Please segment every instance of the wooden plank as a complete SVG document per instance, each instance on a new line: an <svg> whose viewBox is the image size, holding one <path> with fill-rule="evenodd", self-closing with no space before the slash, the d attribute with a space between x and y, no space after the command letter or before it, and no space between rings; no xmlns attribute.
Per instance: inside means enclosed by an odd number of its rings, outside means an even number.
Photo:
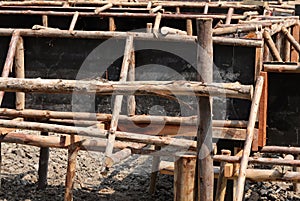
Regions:
<svg viewBox="0 0 300 201"><path fill-rule="evenodd" d="M266 145L267 133L267 113L268 95L268 73L264 72L261 72L260 75L263 76L264 80L264 82L262 94L259 106L259 119L258 130L259 128L258 135L258 146L261 147L265 146Z"/></svg>

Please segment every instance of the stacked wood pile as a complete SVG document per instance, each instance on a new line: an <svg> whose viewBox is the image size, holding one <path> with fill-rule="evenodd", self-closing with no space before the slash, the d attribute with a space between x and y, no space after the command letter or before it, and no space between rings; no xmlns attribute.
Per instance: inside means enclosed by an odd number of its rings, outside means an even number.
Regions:
<svg viewBox="0 0 300 201"><path fill-rule="evenodd" d="M299 154L298 148L274 147L266 146L266 130L268 86L267 82L268 72L289 73L300 73L298 64L300 48L299 41L299 18L294 15L294 6L275 2L252 5L233 2L210 2L130 2L42 1L0 2L0 16L6 15L39 16L42 22L31 27L15 28L0 27L0 37L11 37L11 39L0 79L0 104L5 96L5 92L15 92L15 109L0 108L1 142L18 143L41 147L39 178L39 187L44 188L47 175L48 147L67 148L69 156L66 178L65 201L72 200L72 190L76 166L76 157L79 150L105 151L105 172L114 164L134 154L152 154L154 158L153 167L160 169L162 173L174 173L175 200L192 200L196 199L207 200L224 200L227 180L234 179L234 200L241 201L243 197L245 180L250 179L259 181L264 180L300 181L300 172L288 172L283 175L271 170L246 169L249 163L288 165L300 166L300 161L287 159L281 160L250 157L251 151L280 152ZM29 37L43 38L102 39L114 38L126 40L119 81L49 79L25 78L26 69L24 40ZM185 42L198 45L196 67L202 77L195 81L135 81L135 41ZM35 110L26 107L25 93L71 94L75 93L82 94L115 95L112 114L100 113L95 114L79 112L63 111ZM250 47L255 51L253 85L248 85L237 83L215 83L213 79L213 45ZM193 96L197 97L199 107L198 116L180 117L136 115L135 104L135 96L154 95L172 99L175 95ZM230 120L212 120L212 97L222 97L249 100L251 104L248 122L240 119ZM108 22L105 30L80 30L76 28L79 18L99 18ZM213 138L244 141L242 149L235 149L234 157L229 150L217 150L213 153ZM126 32L116 24L116 19L125 21L129 19L145 19L144 32ZM49 26L49 19L58 16L72 18L67 30ZM152 124L144 133L131 129L129 122L133 122L138 125ZM175 164L162 163L159 157L165 155L179 157ZM123 97L128 97L128 115L120 115ZM41 136L30 135L15 131L15 129L25 129L41 131ZM164 25L173 20L185 22L185 29L179 26L171 27ZM155 190L156 171L151 176L150 192ZM197 141L175 137L180 135L197 136ZM171 146L176 148L178 152L164 150L156 151L165 146ZM214 177L218 177L217 194L213 195ZM201 55L202 48L208 52L205 56ZM52 136L50 132L59 133L61 136ZM163 129L157 129L161 124L165 124ZM221 162L217 168L213 162ZM15 76L10 78L12 70ZM96 121L90 118L96 115ZM154 149L147 145L155 145ZM195 186L187 185L195 182ZM199 120L199 116L205 116Z"/></svg>

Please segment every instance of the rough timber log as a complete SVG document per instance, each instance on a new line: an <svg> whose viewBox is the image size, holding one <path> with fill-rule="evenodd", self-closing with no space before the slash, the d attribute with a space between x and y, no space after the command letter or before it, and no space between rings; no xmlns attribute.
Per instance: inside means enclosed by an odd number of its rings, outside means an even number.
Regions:
<svg viewBox="0 0 300 201"><path fill-rule="evenodd" d="M4 108L0 108L0 116L4 116L16 118L16 117L44 119L64 119L89 120L102 121L106 122L111 121L112 115L104 113L96 113L74 112L69 112L55 111L45 110L25 109L20 111L13 109ZM129 123L131 122L137 124L149 124L151 123L155 124L172 125L197 125L197 116L179 117L164 116L142 115L136 115L128 117L127 115L120 115L120 122L125 123ZM213 120L213 127L224 127L243 128L247 128L247 121L233 120Z"/></svg>
<svg viewBox="0 0 300 201"><path fill-rule="evenodd" d="M152 95L154 94L164 96L170 96L174 94L179 95L206 96L218 96L231 98L250 99L252 98L252 93L253 87L250 85L242 85L238 83L218 83L206 84L199 82L154 81L130 82L125 83L115 82L105 82L94 80L90 81L82 80L71 80L49 79L32 79L10 78L0 78L0 90L11 92L32 92L55 93L88 93L102 95Z"/></svg>
<svg viewBox="0 0 300 201"><path fill-rule="evenodd" d="M300 52L300 45L290 33L287 28L283 26L281 30L282 32L290 43L295 49L299 54Z"/></svg>
<svg viewBox="0 0 300 201"><path fill-rule="evenodd" d="M269 72L286 73L300 73L300 66L296 65L290 65L286 64L282 63L284 64L264 64L264 71Z"/></svg>
<svg viewBox="0 0 300 201"><path fill-rule="evenodd" d="M75 31L71 33L67 30L49 29L34 30L28 29L18 29L21 35L27 37L46 37L69 38L75 38L98 39L110 39L108 38L124 39L128 37L128 33L112 31ZM192 36L188 36L180 35L181 36L173 35L169 35L162 37L154 38L153 34L136 32L137 33L129 33L133 35L135 40L154 40L176 42L184 42L195 43L196 37ZM262 44L262 40L255 40L234 38L218 37L213 37L214 44L225 45L241 46L254 47L261 47L263 43ZM12 29L8 29L0 28L0 36L11 36L13 31Z"/></svg>
<svg viewBox="0 0 300 201"><path fill-rule="evenodd" d="M268 47L274 58L274 60L281 62L283 61L280 56L280 54L276 47L274 42L273 41L269 31L265 29L263 33L263 36Z"/></svg>
<svg viewBox="0 0 300 201"><path fill-rule="evenodd" d="M24 44L23 39L21 36L17 44L15 58L14 65L15 63L15 77L18 78L25 78L25 70L24 51ZM17 92L16 95L16 99L15 103L17 111L18 110L23 110L25 107L25 93L21 92Z"/></svg>
<svg viewBox="0 0 300 201"><path fill-rule="evenodd" d="M262 76L259 76L256 82L255 93L252 101L249 120L247 128L247 136L245 142L242 156L240 166L239 174L237 184L236 194L235 201L242 201L243 197L245 181L246 169L247 169L248 161L252 145L252 143L254 135L254 128L259 106L260 99L261 97L264 80Z"/></svg>
<svg viewBox="0 0 300 201"><path fill-rule="evenodd" d="M108 134L108 130L103 130L96 128L86 127L88 128L80 127L64 126L51 124L31 122L23 122L11 120L0 120L0 126L11 128L15 128L33 130L37 130L45 132L52 132L68 134L75 134L83 136L88 136L92 137L105 138ZM191 140L179 139L168 137L160 137L156 136L133 133L126 132L116 131L116 139L119 140L134 142L149 144L155 144L159 146L171 145L172 146L196 148L196 142Z"/></svg>
<svg viewBox="0 0 300 201"><path fill-rule="evenodd" d="M259 151L269 153L278 153L293 154L297 155L300 154L300 147L291 147L275 146L265 146Z"/></svg>
<svg viewBox="0 0 300 201"><path fill-rule="evenodd" d="M197 168L196 172L197 186L196 195L198 196L197 200L213 201L213 191L214 185L213 170L212 147L212 100L210 96L206 97L199 97L198 100L199 105L198 112L199 123L197 131ZM205 19L197 19L196 23L197 25L197 41L198 45L197 52L197 69L199 73L199 77L198 80L207 83L211 83L213 79L213 52L212 29L212 19L207 18Z"/></svg>

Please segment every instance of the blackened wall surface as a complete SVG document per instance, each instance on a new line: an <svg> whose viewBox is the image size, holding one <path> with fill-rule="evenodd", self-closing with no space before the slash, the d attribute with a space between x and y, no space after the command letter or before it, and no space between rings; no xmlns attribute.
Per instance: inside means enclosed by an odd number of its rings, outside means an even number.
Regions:
<svg viewBox="0 0 300 201"><path fill-rule="evenodd" d="M267 127L268 135L268 144L277 145L288 145L299 146L300 122L300 92L299 88L300 82L300 76L297 74L283 74L269 73L269 79L268 118L268 129Z"/></svg>

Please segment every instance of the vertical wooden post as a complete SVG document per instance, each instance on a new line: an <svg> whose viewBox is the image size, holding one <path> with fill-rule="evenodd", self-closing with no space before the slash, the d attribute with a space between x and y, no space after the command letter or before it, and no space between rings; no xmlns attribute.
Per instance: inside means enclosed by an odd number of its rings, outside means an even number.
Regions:
<svg viewBox="0 0 300 201"><path fill-rule="evenodd" d="M47 147L43 147L45 148L40 148L39 165L38 173L39 177L38 182L38 189L45 189L47 185L47 176L48 170L49 152L49 148ZM49 132L41 132L41 135L46 136L50 135L47 133Z"/></svg>
<svg viewBox="0 0 300 201"><path fill-rule="evenodd" d="M227 162L221 162L220 166L220 170L218 180L217 186L216 199L214 200L219 201L224 201L226 193L227 181L227 179L224 174L224 169ZM224 155L229 156L231 155L231 151L227 150L221 150L223 156Z"/></svg>
<svg viewBox="0 0 300 201"><path fill-rule="evenodd" d="M73 194L72 192L74 183L76 167L76 160L78 153L78 152L80 149L80 144L76 143L74 143L74 135L71 135L71 142L72 142L68 149L68 158L67 171L65 187L65 194L64 201L72 201L73 199Z"/></svg>
<svg viewBox="0 0 300 201"><path fill-rule="evenodd" d="M42 15L42 23L44 27L48 27L48 16L46 15Z"/></svg>
<svg viewBox="0 0 300 201"><path fill-rule="evenodd" d="M152 33L152 23L147 23L146 28L146 32L148 33Z"/></svg>
<svg viewBox="0 0 300 201"><path fill-rule="evenodd" d="M281 32L277 32L279 33L276 33L275 38L276 38L275 43L276 48L278 51L281 58L283 58L282 55L282 40L283 42L282 38L283 40L283 34Z"/></svg>
<svg viewBox="0 0 300 201"><path fill-rule="evenodd" d="M24 54L24 46L23 39L24 38L20 37L18 42L17 45L15 59L15 77L18 78L25 78L25 73ZM16 102L15 102L17 111L18 110L23 110L25 107L25 93L23 92L16 92Z"/></svg>
<svg viewBox="0 0 300 201"><path fill-rule="evenodd" d="M113 17L109 17L109 31L115 31L116 29L115 21Z"/></svg>
<svg viewBox="0 0 300 201"><path fill-rule="evenodd" d="M246 140L245 140L243 152L240 165L240 169L237 184L236 197L234 201L242 201L243 199L244 188L246 176L246 171L248 164L248 160L250 155L252 144L254 133L254 129L258 111L259 105L260 100L262 92L264 80L261 76L257 78L254 95L252 101L250 115L247 128L247 133Z"/></svg>
<svg viewBox="0 0 300 201"><path fill-rule="evenodd" d="M160 156L153 156L153 158L151 172L150 184L149 191L150 194L154 194L155 192L156 183L157 177L159 170L160 160ZM155 145L155 150L159 150L162 148L160 147Z"/></svg>
<svg viewBox="0 0 300 201"><path fill-rule="evenodd" d="M283 56L285 62L290 62L291 49L291 45L289 41L287 41L289 40L285 38L284 41ZM292 28L287 28L289 33L290 33L291 29Z"/></svg>
<svg viewBox="0 0 300 201"><path fill-rule="evenodd" d="M115 132L117 129L117 127L121 110L122 101L123 99L123 95L116 95L113 107L112 118L110 126L109 134L106 147L105 154L105 164L108 164L108 158L112 155L115 139ZM131 61L131 59L133 48L133 36L131 35L127 37L124 53L123 61L121 69L120 78L120 82L126 82L128 74L129 65Z"/></svg>
<svg viewBox="0 0 300 201"><path fill-rule="evenodd" d="M197 139L198 173L198 199L205 201L213 201L214 175L213 167L212 150L212 118L211 97L199 97L198 101L199 107L198 117L199 119L199 124L197 132ZM207 83L211 83L213 78L213 52L212 29L212 19L207 18L203 19L197 19L197 41L198 45L197 50L197 68L199 75L199 81Z"/></svg>
<svg viewBox="0 0 300 201"><path fill-rule="evenodd" d="M207 3L205 3L203 14L208 14L209 6L209 4Z"/></svg>
<svg viewBox="0 0 300 201"><path fill-rule="evenodd" d="M153 29L153 33L156 38L158 37L160 24L162 16L160 12L159 11L156 15L155 21Z"/></svg>
<svg viewBox="0 0 300 201"><path fill-rule="evenodd" d="M180 14L180 7L176 7L176 14Z"/></svg>
<svg viewBox="0 0 300 201"><path fill-rule="evenodd" d="M187 35L192 36L193 34L192 19L187 19L186 22Z"/></svg>
<svg viewBox="0 0 300 201"><path fill-rule="evenodd" d="M175 160L174 179L174 201L194 201L195 175L196 166L197 158L193 153L188 154L186 153L180 153L176 156Z"/></svg>
<svg viewBox="0 0 300 201"><path fill-rule="evenodd" d="M292 34L294 38L298 43L300 38L299 35L300 28L299 30L300 25L298 24L296 24L292 29ZM299 58L299 54L296 49L292 46L291 49L291 62L297 62L298 64Z"/></svg>
<svg viewBox="0 0 300 201"><path fill-rule="evenodd" d="M237 180L235 177L233 180L233 192L232 190L233 196L233 200L237 199L236 198L236 194L237 184L238 186L237 181ZM239 147L234 147L234 155L240 157L242 156L243 152L243 150ZM235 163L233 164L233 168L234 170L233 175L237 175L239 171L240 165L239 163Z"/></svg>
<svg viewBox="0 0 300 201"><path fill-rule="evenodd" d="M131 52L130 65L129 63L128 81L135 81L135 54L133 46ZM130 95L126 98L128 98L127 111L128 116L134 116L135 114L136 109L136 105L135 96L134 95Z"/></svg>
<svg viewBox="0 0 300 201"><path fill-rule="evenodd" d="M263 62L271 61L270 56L270 52L268 47L266 43L264 41L263 50Z"/></svg>
<svg viewBox="0 0 300 201"><path fill-rule="evenodd" d="M76 11L73 16L69 29L70 32L73 32L76 24L79 16L79 12L77 11Z"/></svg>
<svg viewBox="0 0 300 201"><path fill-rule="evenodd" d="M264 82L262 94L259 106L259 123L258 127L259 129L258 142L258 146L262 147L266 145L266 138L267 138L266 134L267 130L266 131L267 125L267 111L268 93L268 73L266 72L261 72L260 75L264 77Z"/></svg>

